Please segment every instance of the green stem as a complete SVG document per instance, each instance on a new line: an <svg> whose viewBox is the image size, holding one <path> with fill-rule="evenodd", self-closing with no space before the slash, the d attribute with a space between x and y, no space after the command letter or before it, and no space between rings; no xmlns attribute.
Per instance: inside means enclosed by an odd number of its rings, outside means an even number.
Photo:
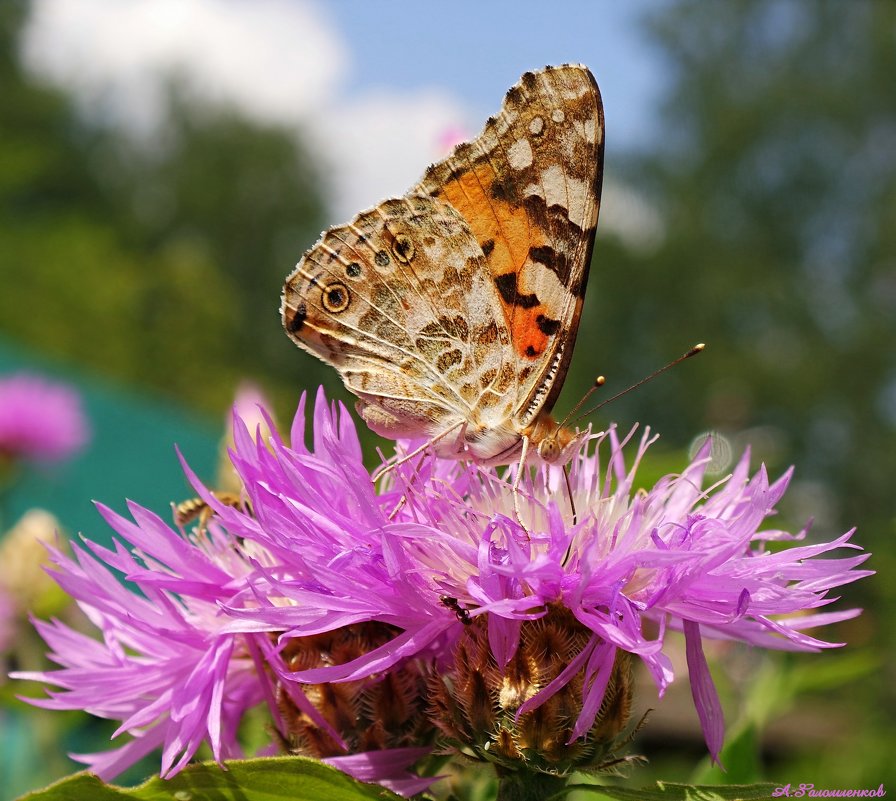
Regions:
<svg viewBox="0 0 896 801"><path fill-rule="evenodd" d="M566 779L542 773L519 771L499 775L497 801L542 801L560 792L566 784Z"/></svg>

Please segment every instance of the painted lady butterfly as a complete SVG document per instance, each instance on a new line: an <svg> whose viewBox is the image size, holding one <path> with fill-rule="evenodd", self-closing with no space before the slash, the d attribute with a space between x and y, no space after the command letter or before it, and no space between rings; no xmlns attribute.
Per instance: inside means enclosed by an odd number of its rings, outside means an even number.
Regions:
<svg viewBox="0 0 896 801"><path fill-rule="evenodd" d="M556 423L550 413L568 370L582 308L597 221L602 178L604 118L599 89L588 68L568 64L527 73L509 90L499 115L488 119L482 133L427 170L424 178L403 197L390 199L358 215L351 223L331 228L303 257L286 281L282 302L283 323L290 337L301 347L336 368L349 390L360 398L356 409L374 431L387 437L428 437L427 446L443 457L468 458L484 464L524 463L531 445L544 462L566 462L582 436Z"/></svg>

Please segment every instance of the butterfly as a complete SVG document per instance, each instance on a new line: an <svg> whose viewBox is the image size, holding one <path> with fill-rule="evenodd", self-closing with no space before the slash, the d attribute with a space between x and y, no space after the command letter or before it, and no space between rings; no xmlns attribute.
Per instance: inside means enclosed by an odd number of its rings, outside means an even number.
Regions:
<svg viewBox="0 0 896 801"><path fill-rule="evenodd" d="M531 448L544 463L565 463L584 436L556 422L551 413L569 365L581 315L598 215L603 169L604 121L600 91L590 71L582 65L563 65L526 73L507 93L501 109L474 140L459 144L447 158L432 165L405 196L388 199L329 231L302 257L284 285L281 312L286 332L298 346L333 366L358 400L356 409L372 430L390 439L426 437L425 447L442 457L471 460L487 465L525 463Z"/></svg>

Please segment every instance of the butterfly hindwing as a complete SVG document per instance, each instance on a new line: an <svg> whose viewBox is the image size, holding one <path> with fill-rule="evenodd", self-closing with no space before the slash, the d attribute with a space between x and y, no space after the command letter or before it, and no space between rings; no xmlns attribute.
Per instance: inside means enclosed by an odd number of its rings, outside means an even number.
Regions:
<svg viewBox="0 0 896 801"><path fill-rule="evenodd" d="M457 422L476 419L476 408L504 405L503 416L510 415L509 388L513 378L509 337L484 255L463 217L447 203L425 195L413 195L386 201L355 218L350 224L332 228L302 259L286 284L283 301L284 323L291 338L304 349L336 367L348 388L362 400L361 412L376 431L391 436L436 436Z"/></svg>

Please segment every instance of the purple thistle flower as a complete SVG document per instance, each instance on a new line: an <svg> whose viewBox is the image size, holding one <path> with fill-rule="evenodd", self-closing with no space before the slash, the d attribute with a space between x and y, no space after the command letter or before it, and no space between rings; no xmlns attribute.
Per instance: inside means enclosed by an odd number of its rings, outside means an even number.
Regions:
<svg viewBox="0 0 896 801"><path fill-rule="evenodd" d="M89 435L87 423L82 410L78 394L67 385L50 382L36 375L25 373L0 378L0 456L45 461L62 460L72 455L86 443Z"/></svg>
<svg viewBox="0 0 896 801"><path fill-rule="evenodd" d="M212 534L205 545L180 538L158 517L133 503L129 505L135 524L101 506L100 510L109 524L143 556L139 561L117 542L112 551L87 541L88 551L73 544L74 559L50 549L56 568L50 571L61 587L71 595L103 637L98 642L56 620L34 624L51 649L49 657L63 668L55 671L15 674L15 678L37 680L62 688L48 693L49 699L27 699L36 705L53 709L82 709L97 716L122 721L114 736L127 731L136 737L124 746L103 754L72 755L104 779L110 779L157 747L163 748L161 775L175 774L192 757L203 740L210 742L216 760L241 755L234 736L243 711L263 700L265 689L255 669L258 647L251 639L234 636L223 630L227 620L216 607L236 578L219 563L228 561L228 545ZM141 591L142 597L121 585L107 565L119 570Z"/></svg>
<svg viewBox="0 0 896 801"><path fill-rule="evenodd" d="M802 538L760 527L786 489L791 471L771 484L763 467L750 478L745 454L728 480L707 491L701 489L708 461L708 444L681 475L667 476L646 492L635 485L636 468L653 439L645 432L628 469L615 430L599 438L598 451L609 450L605 463L584 448L572 463L570 479L579 522L572 526L559 468L543 467L521 485L528 532L515 521L510 478L490 469L427 457L397 467L392 485L377 495L364 468L354 428L344 411L328 411L320 395L315 415L313 452L303 445L304 417L301 407L294 424L291 448L274 436L269 450L236 425L234 466L244 482L255 517L218 504L216 510L228 531L258 543L275 556L274 564L258 564L249 581L253 591L228 609L240 631L283 631L282 637L304 636L365 620L379 620L402 630L390 643L346 664L297 672L291 677L300 682L357 680L413 657L444 657L462 629L462 620L446 596L470 618L488 615L488 640L498 668L506 667L518 649L521 622L544 617L550 605L563 605L593 634L576 667L584 668L586 693L570 741L586 734L595 722L618 650L641 658L662 694L675 676L665 649L668 630L684 631L694 700L711 756L717 760L722 743L722 711L702 652L702 637L732 639L775 649L811 651L836 646L806 634L804 630L855 617L861 610L805 614L832 602L828 590L870 574L856 569L869 555L821 560L816 556L853 545L850 532L829 543L769 552L765 542ZM572 678L572 667L523 703L517 717L542 705ZM659 624L655 639L644 633L647 619Z"/></svg>
<svg viewBox="0 0 896 801"><path fill-rule="evenodd" d="M176 531L155 514L133 503L127 505L134 522L99 504L98 509L107 522L132 548L133 552L117 542L112 550L85 539L86 548L73 543L73 559L50 547L53 579L73 598L103 638L97 641L57 620L33 623L50 648L49 658L62 669L12 674L14 678L37 681L60 688L48 692L48 699L22 699L49 709L75 709L122 722L113 736L130 733L134 739L106 753L71 755L107 781L157 748L162 748L161 775L169 778L183 768L205 741L217 761L243 756L236 736L245 711L266 701L276 726L286 735L277 689L285 689L295 710L339 743L339 735L292 681L285 681L288 672L281 651L263 626L256 632L242 632L222 610L252 598L258 589L250 577L253 567L277 570L278 552L266 550L261 537L240 541L214 520L190 535ZM331 760L339 769L368 781L373 777L395 790L412 795L433 781L408 774L405 768L431 749L393 749L385 753L353 754ZM322 543L320 557L325 563L345 545L334 538L333 544ZM113 570L119 571L140 595L121 585ZM319 497L317 513L324 513L328 499ZM272 595L257 601L265 605L278 602ZM321 417L329 417L323 403Z"/></svg>
<svg viewBox="0 0 896 801"><path fill-rule="evenodd" d="M629 654L642 659L662 694L674 675L665 651L667 631L680 629L685 637L692 691L710 752L717 760L723 733L722 714L701 647L703 637L733 639L773 648L812 650L834 646L803 633L806 629L853 617L859 610L804 614L832 602L828 590L869 574L856 568L868 555L822 560L814 557L851 545L850 532L830 543L767 552L766 541L796 539L781 531L759 529L785 490L790 474L770 484L763 468L750 478L746 455L728 480L707 491L700 490L707 461L705 451L679 476L667 476L648 491L636 489L635 470L652 440L645 434L628 469L615 430L600 438L596 455L583 448L571 465L570 483L579 521L573 524L559 468L542 467L520 485L526 530L514 519L511 475L423 455L397 467L377 492L365 467L354 424L342 406L330 406L319 392L310 449L305 443L305 399L300 403L288 445L275 432L265 443L236 418L231 459L248 501L238 509L217 499L184 464L190 482L215 514L207 528L187 537L134 503L129 506L134 523L100 506L108 523L136 549L137 559L118 544L113 551L88 542L71 560L55 552L56 579L79 603L104 637L99 643L56 623L36 623L62 669L22 676L63 688L39 704L53 708L82 709L123 722L118 732L132 732L136 740L105 755L81 756L104 778L115 774L158 745L163 746L162 775L177 772L207 739L217 760L239 754L235 732L246 709L267 700L277 727L287 733L276 698L285 691L298 710L337 741L345 742L302 692L302 687L323 682L351 682L404 669L410 663L432 664L436 672L450 671L452 655L475 627L486 631L486 648L498 669L508 668L532 627L558 609L577 627L579 650L565 668L514 704L513 716L525 716L577 681L580 709L568 733L570 743L591 732L606 694L625 695L623 669ZM292 670L282 657L290 641L370 623L381 625L392 638L345 663ZM332 760L345 771L414 793L420 789L401 771L422 751L396 748ZM117 584L105 565L120 571L143 592L141 598ZM646 620L658 623L654 639L644 632Z"/></svg>

